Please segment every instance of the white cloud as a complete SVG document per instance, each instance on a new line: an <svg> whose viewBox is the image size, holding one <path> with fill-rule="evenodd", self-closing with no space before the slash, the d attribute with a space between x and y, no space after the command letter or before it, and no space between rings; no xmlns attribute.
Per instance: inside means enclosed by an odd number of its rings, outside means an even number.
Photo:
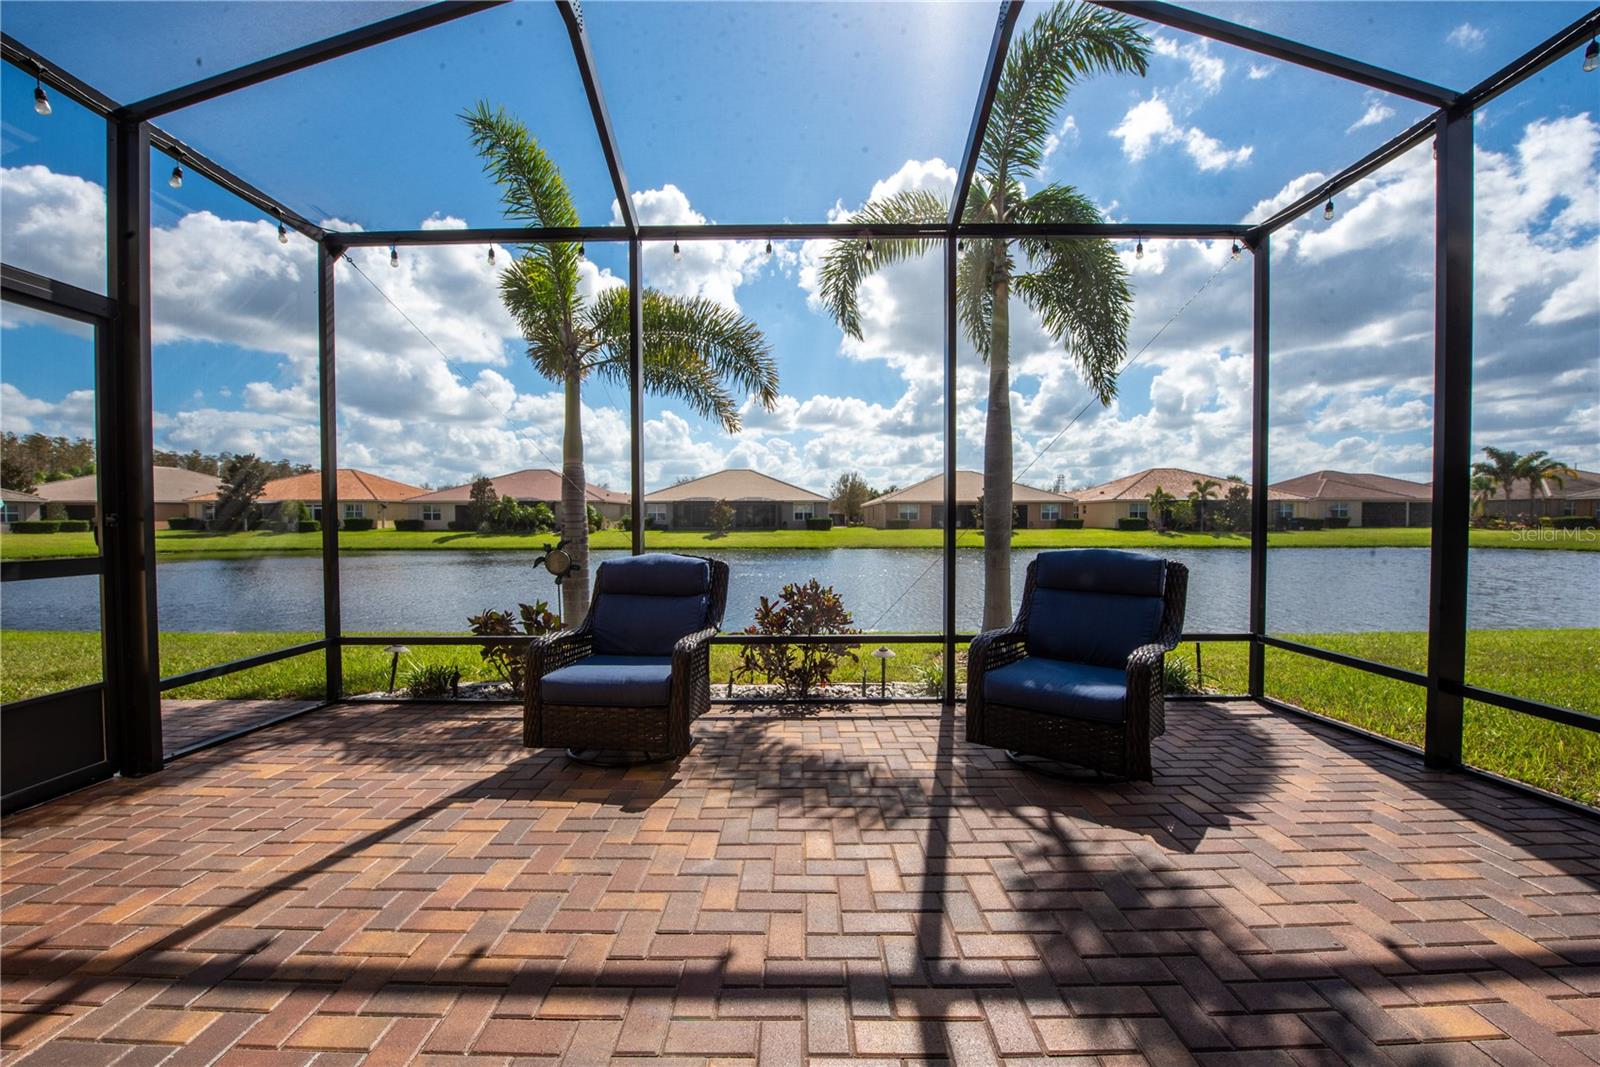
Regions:
<svg viewBox="0 0 1600 1067"><path fill-rule="evenodd" d="M1180 143L1200 171L1214 171L1247 163L1253 153L1253 147L1248 145L1230 149L1198 127L1184 127L1176 123L1167 102L1157 94L1130 107L1119 125L1110 134L1121 141L1124 154L1129 160L1137 162L1145 157L1155 145Z"/></svg>
<svg viewBox="0 0 1600 1067"><path fill-rule="evenodd" d="M1450 44L1467 51L1476 52L1483 48L1487 40L1487 35L1485 31L1469 22L1463 22L1448 34L1447 40Z"/></svg>
<svg viewBox="0 0 1600 1067"><path fill-rule="evenodd" d="M1152 37L1152 47L1157 55L1182 60L1188 65L1192 82L1202 93L1213 94L1220 90L1226 71L1225 61L1211 53L1209 40L1199 39L1181 44L1176 40L1157 34Z"/></svg>
<svg viewBox="0 0 1600 1067"><path fill-rule="evenodd" d="M1249 80L1261 80L1269 77L1274 73L1277 68L1268 64L1251 64L1248 69L1247 74Z"/></svg>
<svg viewBox="0 0 1600 1067"><path fill-rule="evenodd" d="M1375 94L1368 94L1366 107L1362 115L1348 127L1347 133L1371 126L1382 124L1396 114L1395 109L1387 104L1382 97Z"/></svg>

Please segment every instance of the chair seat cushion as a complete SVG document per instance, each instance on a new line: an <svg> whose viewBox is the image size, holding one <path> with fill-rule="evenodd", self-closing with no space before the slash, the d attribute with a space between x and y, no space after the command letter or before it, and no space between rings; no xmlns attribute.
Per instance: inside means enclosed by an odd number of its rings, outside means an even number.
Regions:
<svg viewBox="0 0 1600 1067"><path fill-rule="evenodd" d="M1110 723L1123 722L1126 687L1125 670L1031 656L983 674L984 701L1018 707L1045 714Z"/></svg>
<svg viewBox="0 0 1600 1067"><path fill-rule="evenodd" d="M650 707L668 705L672 671L671 657L594 655L545 675L539 682L543 703L556 705Z"/></svg>

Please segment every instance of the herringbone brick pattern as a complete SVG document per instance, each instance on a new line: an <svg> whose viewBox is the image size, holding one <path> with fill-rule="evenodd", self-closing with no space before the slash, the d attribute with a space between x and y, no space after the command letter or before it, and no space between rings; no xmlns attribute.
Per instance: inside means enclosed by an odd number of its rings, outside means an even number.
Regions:
<svg viewBox="0 0 1600 1067"><path fill-rule="evenodd" d="M1600 841L1594 822L1480 783L1423 771L1410 757L1251 706L1175 705L1152 785L1076 785L1032 777L959 738L959 713L707 718L695 753L677 765L602 771L518 747L518 721L508 709L364 706L320 712L195 756L147 780L110 782L8 820L4 828L4 1044L19 1065L517 1064L542 1062L799 1063L851 1058L879 1061L1282 1064L1588 1064L1600 1057Z"/></svg>

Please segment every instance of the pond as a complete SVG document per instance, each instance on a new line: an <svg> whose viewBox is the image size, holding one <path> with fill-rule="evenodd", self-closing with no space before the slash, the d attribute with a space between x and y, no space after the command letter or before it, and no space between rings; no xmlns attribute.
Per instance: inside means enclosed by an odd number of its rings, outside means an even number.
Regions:
<svg viewBox="0 0 1600 1067"><path fill-rule="evenodd" d="M553 582L525 552L433 551L348 554L341 558L343 627L348 632L463 631L467 616L490 607L513 609L518 601L556 600ZM1341 549L1274 549L1268 554L1268 628L1277 633L1426 629L1429 551L1409 548ZM845 549L821 551L730 551L717 554L732 567L726 630L748 626L761 596L775 597L783 584L815 577L838 590L860 629L905 632L937 631L941 624L941 553L934 549ZM320 558L305 556L268 556L242 559L162 562L157 569L161 629L177 631L318 631L322 625ZM1469 624L1474 628L1589 627L1600 625L1600 553L1553 550L1473 549ZM1248 622L1248 552L1214 549L1167 552L1191 569L1186 628L1190 632L1244 631ZM9 629L98 629L99 600L95 577L6 582L0 604L0 625ZM957 623L963 632L979 629L983 554L977 548L957 550ZM1014 602L1020 594L1031 551L1016 551L1013 567ZM622 553L596 552L595 560Z"/></svg>

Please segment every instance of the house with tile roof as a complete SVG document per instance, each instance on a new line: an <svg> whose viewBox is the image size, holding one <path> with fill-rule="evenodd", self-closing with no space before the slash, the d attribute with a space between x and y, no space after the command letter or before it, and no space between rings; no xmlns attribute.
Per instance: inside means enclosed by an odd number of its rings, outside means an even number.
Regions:
<svg viewBox="0 0 1600 1067"><path fill-rule="evenodd" d="M337 474L338 520L372 520L375 527L391 526L395 519L410 517L409 501L428 490L368 472L350 468L339 468ZM289 502L299 502L308 509L312 518L322 520L321 474L316 471L268 481L257 503L269 518ZM218 494L215 489L188 498L187 504L191 518L214 519Z"/></svg>
<svg viewBox="0 0 1600 1067"><path fill-rule="evenodd" d="M1158 488L1179 499L1186 499L1193 490L1195 481L1208 479L1218 483L1215 500L1220 501L1235 487L1242 486L1249 493L1250 486L1246 482L1185 469L1161 467L1144 470L1088 488L1073 490L1085 527L1116 529L1122 519L1149 519L1148 497ZM1269 487L1268 498L1274 522L1282 524L1304 516L1306 501L1302 497Z"/></svg>
<svg viewBox="0 0 1600 1067"><path fill-rule="evenodd" d="M214 493L220 483L216 476L182 468L155 465L151 468L154 491L154 516L156 529L166 529L171 518L187 516L190 512L188 500L197 494ZM33 492L47 504L59 504L64 507L69 519L87 519L99 526L99 480L93 474L41 484Z"/></svg>
<svg viewBox="0 0 1600 1067"><path fill-rule="evenodd" d="M490 477L498 499L510 497L525 505L545 503L559 518L562 476L552 469L526 469ZM421 494L410 501L412 512L408 517L422 521L426 529L446 529L453 523L461 524L470 521L471 491L473 485L468 483ZM609 523L616 523L629 513L629 495L590 483L585 488L586 501Z"/></svg>
<svg viewBox="0 0 1600 1067"><path fill-rule="evenodd" d="M1431 523L1432 492L1429 485L1379 474L1322 470L1274 483L1268 488L1304 499L1302 514L1306 517L1357 526L1380 527L1428 527Z"/></svg>
<svg viewBox="0 0 1600 1067"><path fill-rule="evenodd" d="M658 528L683 529L712 529L711 510L719 501L725 501L734 509L734 529L802 529L809 519L829 517L829 499L823 495L747 468L734 468L687 480L646 494L644 500L646 520Z"/></svg>
<svg viewBox="0 0 1600 1067"><path fill-rule="evenodd" d="M1576 469L1574 474L1562 478L1560 483L1549 481L1542 483L1536 496L1531 495L1529 483L1521 480L1512 486L1508 497L1502 489L1487 502L1487 514L1497 517L1515 516L1534 517L1578 516L1595 517L1600 514L1600 472Z"/></svg>
<svg viewBox="0 0 1600 1067"><path fill-rule="evenodd" d="M864 509L864 520L867 526L887 529L892 522L898 529L903 522L907 528L942 528L944 524L945 489L944 475L940 474L868 501ZM1053 528L1058 520L1077 518L1077 502L1073 496L1055 493L1019 483L1013 483L1014 528ZM977 471L958 469L956 480L956 526L962 529L978 524L978 507L983 494L983 474Z"/></svg>
<svg viewBox="0 0 1600 1067"><path fill-rule="evenodd" d="M41 516L45 501L36 495L16 490L0 488L0 529L9 530L10 524L14 522L38 520Z"/></svg>

